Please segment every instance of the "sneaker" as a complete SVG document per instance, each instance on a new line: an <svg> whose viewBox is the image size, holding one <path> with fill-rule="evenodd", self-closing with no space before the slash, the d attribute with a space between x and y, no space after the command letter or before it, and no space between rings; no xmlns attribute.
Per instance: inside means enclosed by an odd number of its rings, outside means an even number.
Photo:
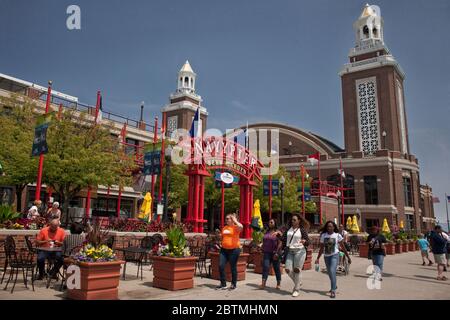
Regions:
<svg viewBox="0 0 450 320"><path fill-rule="evenodd" d="M236 285L231 285L229 288L230 291L235 290L237 288Z"/></svg>
<svg viewBox="0 0 450 320"><path fill-rule="evenodd" d="M333 291L331 291L330 298L334 298L332 299L336 298L336 293Z"/></svg>
<svg viewBox="0 0 450 320"><path fill-rule="evenodd" d="M422 266L425 266L427 264L424 262L423 261Z"/></svg>
<svg viewBox="0 0 450 320"><path fill-rule="evenodd" d="M294 292L293 290L292 297L298 297L299 295L299 293L296 289Z"/></svg>
<svg viewBox="0 0 450 320"><path fill-rule="evenodd" d="M216 290L226 290L227 289L226 285L220 285L216 287Z"/></svg>

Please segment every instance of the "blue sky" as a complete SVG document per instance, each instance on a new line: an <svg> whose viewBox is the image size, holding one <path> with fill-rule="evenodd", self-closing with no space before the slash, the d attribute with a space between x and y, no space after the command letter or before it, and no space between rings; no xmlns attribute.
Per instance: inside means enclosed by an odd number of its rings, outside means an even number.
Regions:
<svg viewBox="0 0 450 320"><path fill-rule="evenodd" d="M197 74L197 89L210 113L208 126L222 129L231 128L250 122L270 120L285 123L315 132L343 146L342 102L339 69L347 60L348 51L354 44L352 25L362 11L365 1L234 0L220 1L207 0L183 1L174 0L134 1L105 0L87 1L43 0L38 1L0 0L0 72L43 85L50 79L54 81L54 89L79 97L81 102L94 104L96 90L102 90L104 109L137 118L141 100L146 102L145 117L147 121L158 114L175 88L176 73L187 58ZM412 151L420 160L422 183L429 183L442 202L434 207L439 220L445 221L444 192L450 193L450 79L449 39L450 21L450 2L446 0L420 1L395 0L372 3L380 6L385 25L384 32L385 42L406 72L405 88L407 116ZM66 25L66 9L72 3L81 7L81 30L67 30Z"/></svg>

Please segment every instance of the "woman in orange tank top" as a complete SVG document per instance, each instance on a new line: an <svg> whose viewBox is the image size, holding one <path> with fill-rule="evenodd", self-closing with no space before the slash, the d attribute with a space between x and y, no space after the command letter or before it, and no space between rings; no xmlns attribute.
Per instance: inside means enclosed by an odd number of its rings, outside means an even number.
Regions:
<svg viewBox="0 0 450 320"><path fill-rule="evenodd" d="M222 238L219 262L220 280L220 285L216 288L222 290L227 289L226 284L226 280L225 267L227 263L230 263L231 270L232 276L232 283L228 290L232 290L236 289L237 279L237 262L241 251L240 246L240 240L239 235L243 228L242 224L238 221L235 214L228 214L226 217L226 225L222 228L221 233Z"/></svg>

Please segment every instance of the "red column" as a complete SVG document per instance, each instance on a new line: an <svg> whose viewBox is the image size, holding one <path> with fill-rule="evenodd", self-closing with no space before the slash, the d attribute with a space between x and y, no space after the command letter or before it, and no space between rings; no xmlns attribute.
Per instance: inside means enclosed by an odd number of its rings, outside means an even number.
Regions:
<svg viewBox="0 0 450 320"><path fill-rule="evenodd" d="M305 217L305 198L304 177L304 166L302 163L301 168L301 178L302 196L302 213L304 219Z"/></svg>
<svg viewBox="0 0 450 320"><path fill-rule="evenodd" d="M269 169L269 220L272 219L272 182L271 167L271 163L268 165L270 166Z"/></svg>
<svg viewBox="0 0 450 320"><path fill-rule="evenodd" d="M204 176L199 176L199 182L200 186L199 195L199 206L198 225L198 232L203 233L204 225L204 180Z"/></svg>
<svg viewBox="0 0 450 320"><path fill-rule="evenodd" d="M91 188L89 185L88 187L86 201L85 213L85 217L88 219L90 216L90 210L91 194Z"/></svg>
<svg viewBox="0 0 450 320"><path fill-rule="evenodd" d="M243 238L247 239L251 238L251 215L253 207L253 186L257 184L245 178L241 177L239 182L240 188L240 221L243 225L243 229L242 236Z"/></svg>
<svg viewBox="0 0 450 320"><path fill-rule="evenodd" d="M39 159L38 172L37 179L35 196L35 200L39 200L40 198L41 191L42 177L43 170L44 156L43 154L40 154ZM48 88L46 102L45 114L47 114L49 110L49 108L51 97L52 83L50 80L48 83Z"/></svg>
<svg viewBox="0 0 450 320"><path fill-rule="evenodd" d="M155 195L155 176L152 172L151 183L151 192L152 200L151 205L150 216L153 217L153 207L155 200L154 193ZM155 117L154 134L153 143L156 144L157 140L158 119L158 118L159 117Z"/></svg>

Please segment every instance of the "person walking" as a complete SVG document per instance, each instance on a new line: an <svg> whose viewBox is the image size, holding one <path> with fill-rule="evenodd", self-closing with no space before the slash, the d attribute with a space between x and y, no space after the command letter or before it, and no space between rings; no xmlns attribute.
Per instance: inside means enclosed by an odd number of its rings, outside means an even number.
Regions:
<svg viewBox="0 0 450 320"><path fill-rule="evenodd" d="M350 265L351 263L351 259L348 252L343 244L343 237L339 233L337 225L332 221L327 221L324 226L320 230L320 247L318 255L315 264L319 265L320 258L324 253L324 258L327 270L328 275L331 283L330 298L336 298L337 282L336 276L339 257L339 247L343 251L347 258Z"/></svg>
<svg viewBox="0 0 450 320"><path fill-rule="evenodd" d="M226 290L226 277L225 268L227 263L229 263L231 268L231 273L232 277L231 286L227 289L231 290L235 290L237 283L237 261L238 261L241 249L240 246L240 239L239 235L243 228L242 224L238 221L235 214L228 214L225 219L226 225L222 228L221 233L221 246L219 260L220 284L216 289L221 290Z"/></svg>
<svg viewBox="0 0 450 320"><path fill-rule="evenodd" d="M384 235L380 233L380 230L378 226L373 226L368 237L366 241L369 246L369 259L371 259L373 263L374 268L375 278L382 281L382 274L384 262L384 258L386 255L385 248L385 244L387 240Z"/></svg>
<svg viewBox="0 0 450 320"><path fill-rule="evenodd" d="M299 291L302 284L301 279L301 272L306 258L307 248L310 242L307 231L310 223L297 213L293 213L291 219L291 226L284 234L283 239L283 243L285 262L284 261L286 274L293 280L294 284L292 295L293 297L297 297L299 295Z"/></svg>
<svg viewBox="0 0 450 320"><path fill-rule="evenodd" d="M426 264L425 258L426 259L428 260L428 264L429 266L433 265L433 263L429 257L429 253L430 245L426 238L425 240L423 233L419 235L418 243L421 253L421 257L423 262L422 265L425 266Z"/></svg>
<svg viewBox="0 0 450 320"><path fill-rule="evenodd" d="M276 289L280 289L281 282L280 259L280 253L282 246L282 242L281 238L282 234L277 228L276 222L274 219L270 219L268 225L268 229L263 238L262 249L263 254L262 265L263 270L262 275L262 282L260 286L261 290L265 288L270 268L272 266L276 276L277 284Z"/></svg>
<svg viewBox="0 0 450 320"><path fill-rule="evenodd" d="M437 276L437 280L441 280L443 281L447 280L447 277L443 276L444 269L446 265L446 255L447 243L449 240L449 236L443 232L441 225L437 225L432 233L430 237L431 241L431 246L435 261L437 265L437 270L438 274Z"/></svg>

